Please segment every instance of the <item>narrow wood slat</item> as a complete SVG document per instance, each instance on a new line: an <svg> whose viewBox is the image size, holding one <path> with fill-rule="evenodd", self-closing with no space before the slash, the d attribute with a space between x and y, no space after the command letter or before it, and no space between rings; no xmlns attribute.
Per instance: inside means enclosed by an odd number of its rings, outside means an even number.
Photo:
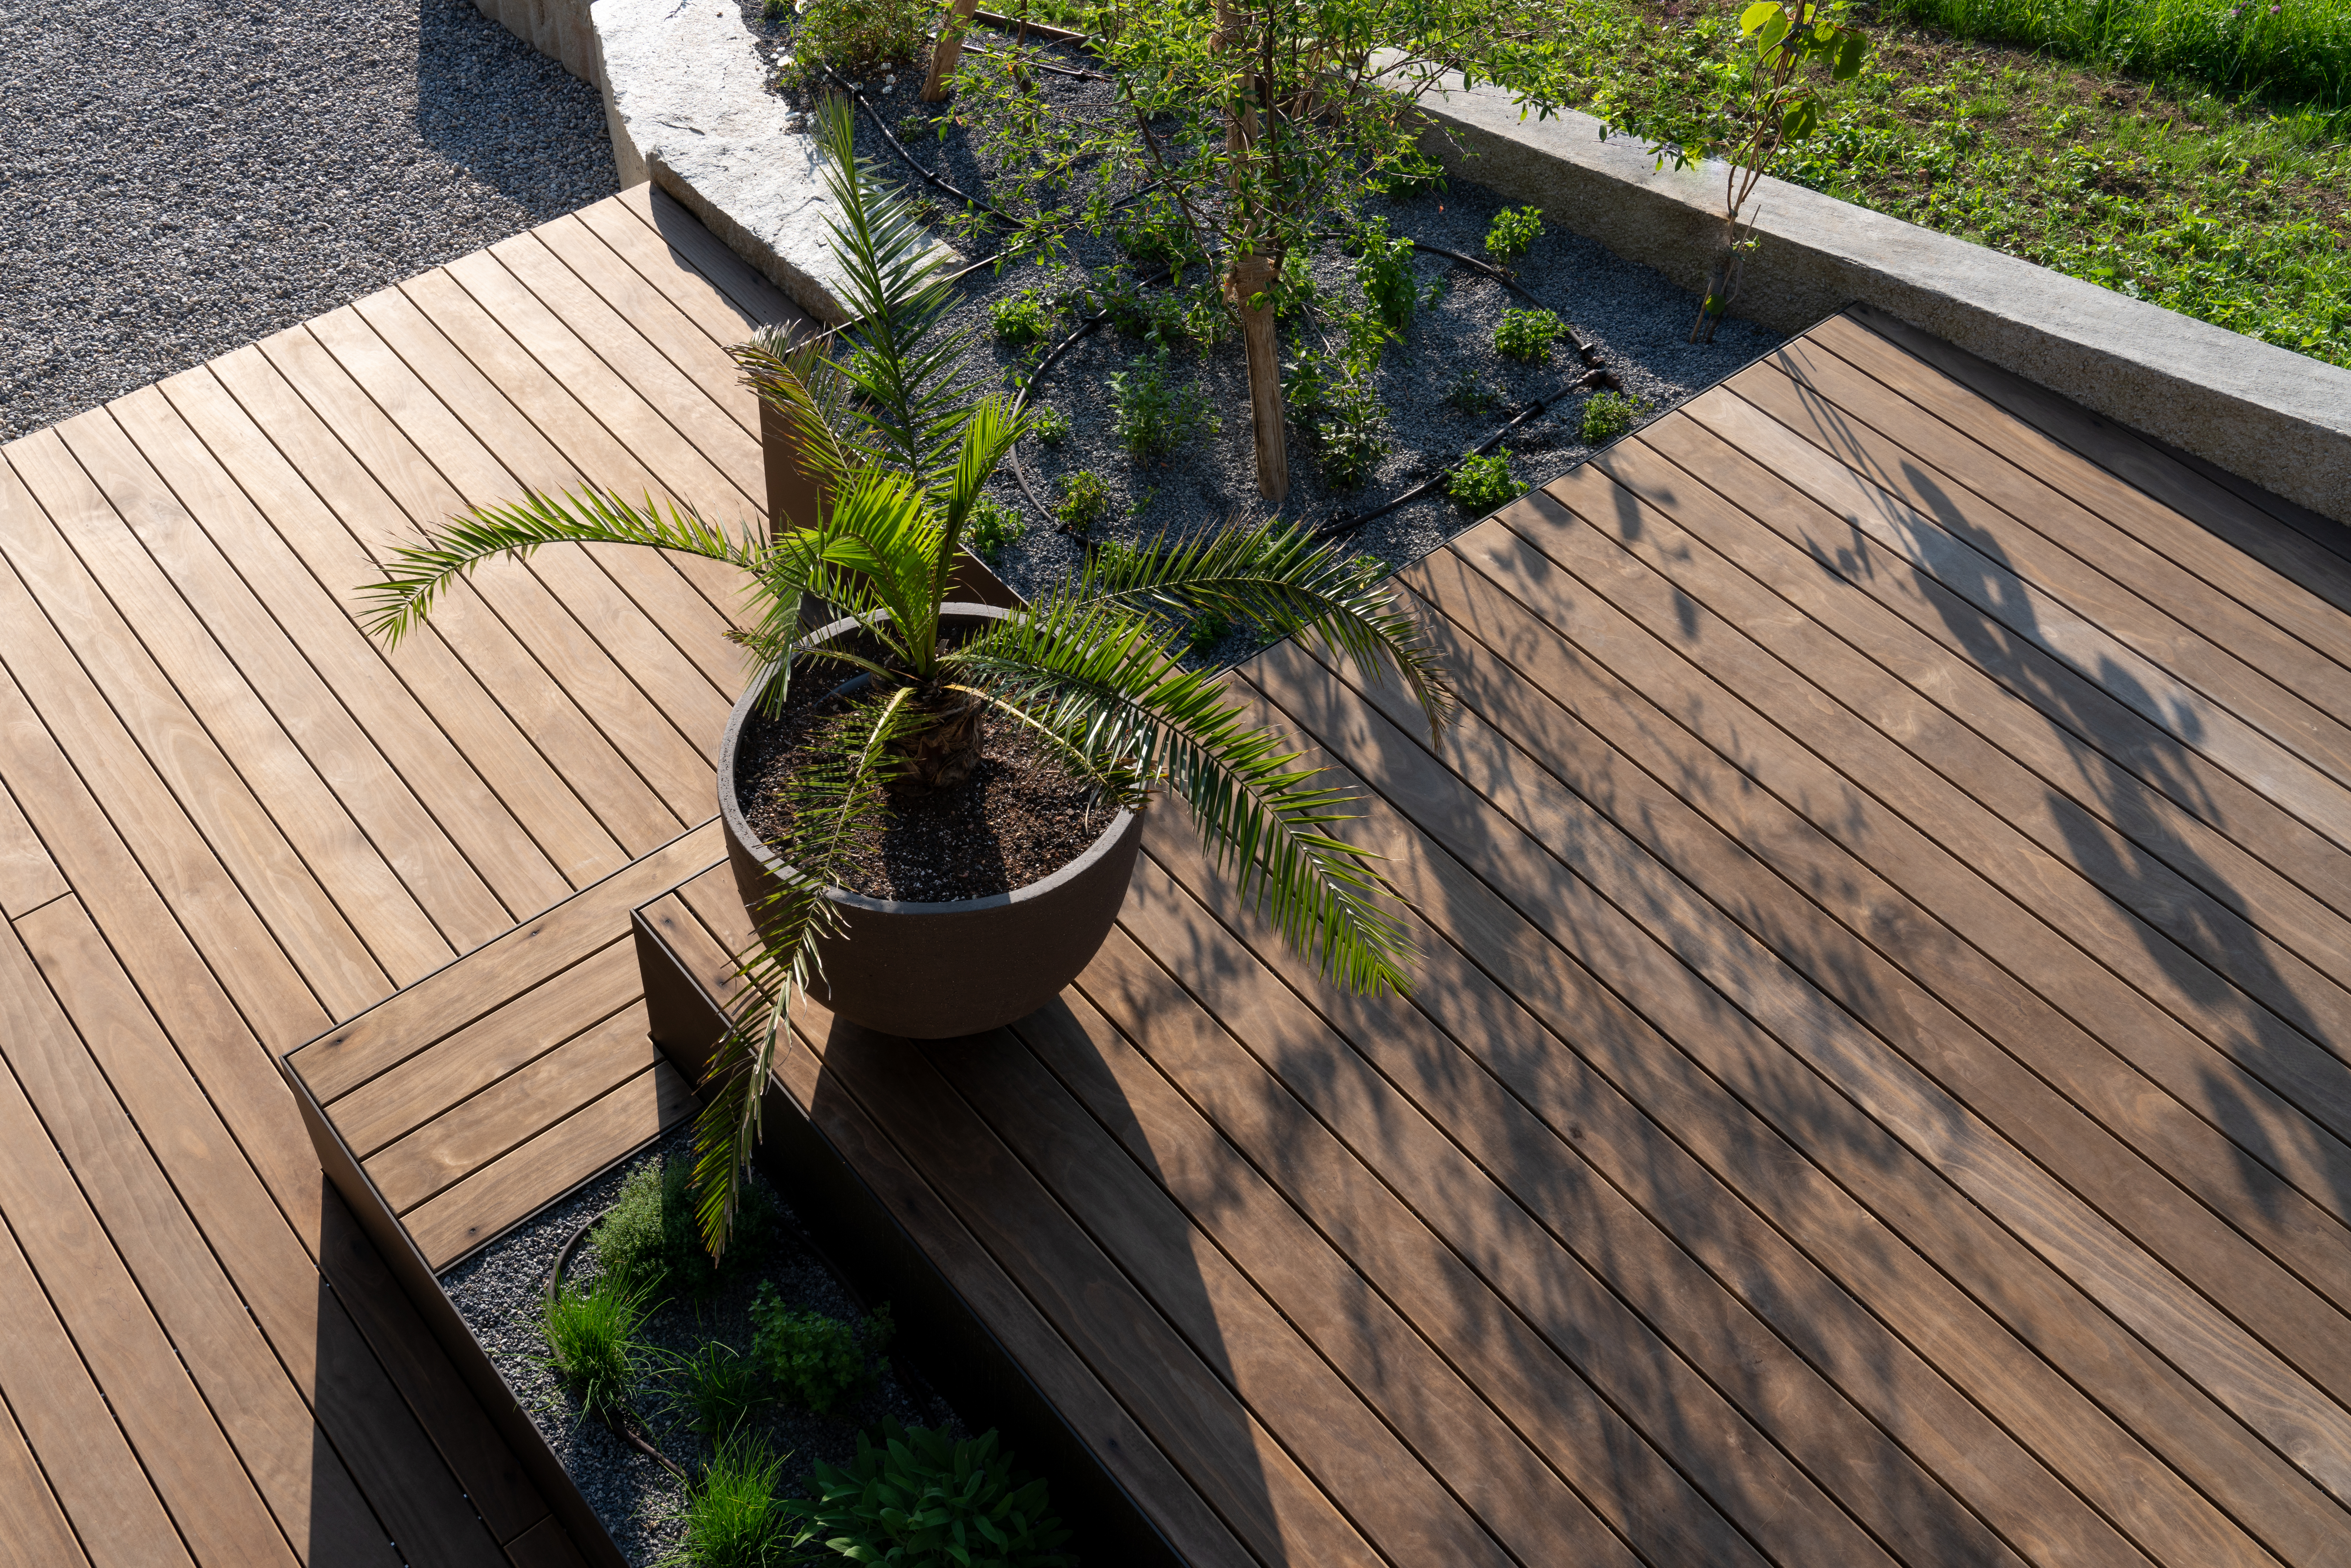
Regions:
<svg viewBox="0 0 2351 1568"><path fill-rule="evenodd" d="M1756 1364L1779 1348L1768 1333L1751 1332L1718 1351L1695 1336L1677 1345L1665 1336L1696 1318L1685 1298L1695 1280L1651 1307L1649 1322L1610 1290L1611 1256L1579 1255L1525 1215L1458 1145L1241 953L1221 961L1212 991L1220 1042L1168 1003L1171 986L1133 947L1110 949L1081 981L1092 995L1116 994L1113 1016L1323 1231L1341 1239L1349 1254L1456 1365L1476 1369L1480 1387L1519 1396L1504 1411L1524 1430L1544 1432L1546 1450L1573 1477L1609 1474L1628 1493L1642 1463L1653 1469L1654 1514L1683 1523L1684 1539L1640 1530L1648 1521L1616 1521L1649 1551L1681 1556L1699 1546L1709 1562L1741 1554L1700 1495L1775 1560L1882 1562L1887 1549L1909 1564L2017 1563L2015 1556L1854 1410L1791 1368L1770 1376ZM1199 952L1219 931L1154 869L1143 871L1122 923L1155 955ZM1585 1401L1572 1365L1641 1433L1598 1443L1582 1435L1609 1421L1569 1413ZM1251 1065L1279 1073L1302 1105L1251 1090ZM1682 1494L1661 1460L1642 1453L1644 1437L1693 1476L1699 1497ZM1357 1160L1374 1149L1393 1198L1374 1191ZM1840 1498L1887 1547L1883 1548L1839 1508Z"/></svg>
<svg viewBox="0 0 2351 1568"><path fill-rule="evenodd" d="M546 583L577 620L560 632L566 646L559 675L571 685L574 663L601 663L627 684L610 685L599 716L624 755L656 785L674 811L706 791L707 762L724 726L728 702L679 650L661 623L631 597L632 591L716 637L715 615L657 552L632 552L624 569L608 574L585 549L572 546L541 550L526 564L501 561L502 575L526 571ZM475 364L395 289L361 299L347 316L322 318L311 329L347 366L368 366L360 379L373 394L398 378L392 354L418 382L391 413L444 470L470 507L517 502L526 488L551 491L577 487L582 476Z"/></svg>
<svg viewBox="0 0 2351 1568"><path fill-rule="evenodd" d="M1581 967L1635 997L1668 1036L1647 1035L1650 1052L1678 1048L1769 1119L1766 1136L1745 1128L1750 1112L1726 1107L1673 1066L1636 1049L1646 1030L1607 1014L1560 1029L1604 1052L1612 1075L1631 1082L1719 1173L1745 1184L1758 1160L1784 1185L1760 1200L1865 1301L1883 1298L1918 1303L1897 1317L1907 1336L1932 1348L1934 1364L1988 1395L2016 1401L2000 1418L2027 1429L2051 1419L2049 1450L2081 1442L2104 1420L2064 1382L2036 1376L2006 1337L2011 1331L2090 1384L2199 1484L2262 1518L2265 1541L2286 1536L2294 1560L2324 1560L2341 1510L2017 1242L1930 1178L1888 1134L1784 1068L1782 1046L1695 977L1680 960L1553 858L1552 850L1482 804L1405 735L1320 686L1319 674L1280 672L1303 695L1285 717L1341 755L1378 793L1363 821L1370 845L1409 862L1414 840L1381 827L1391 806L1452 854L1464 857L1522 919ZM2187 1560L2250 1561L2248 1542L2193 1490L2123 1446L2108 1451L2134 1478L2107 1504L2142 1540L2196 1543ZM1541 949L1513 980L1549 1007L1584 1008ZM1912 1249L1971 1280L2001 1312L2005 1328L1986 1323L1981 1307L1905 1260ZM1807 1172L1814 1161L1901 1235L1842 1208ZM1303 658L1279 647L1251 667L1252 675ZM1782 1139L1802 1159L1772 1158ZM1452 889L1434 907L1459 908ZM1447 928L1470 928L1448 911Z"/></svg>
<svg viewBox="0 0 2351 1568"><path fill-rule="evenodd" d="M1934 497L1918 486L1922 479L1942 493L1960 486L2296 691L2312 695L2351 675L2351 622L2142 494L2133 494L2132 528L2116 525L2003 454L1991 451L1877 378L1806 338L1793 341L1729 384L1753 402L1771 397L1770 412L1809 438L1847 445L1863 457L1873 478L1931 513ZM2191 570L2141 536L2149 533L2189 556ZM1903 363L1910 385L1932 375L1922 367ZM1798 420L1786 412L1799 402L1811 417Z"/></svg>
<svg viewBox="0 0 2351 1568"><path fill-rule="evenodd" d="M315 668L309 650L287 632L208 535L209 526L249 506L153 388L129 394L109 409L114 422L76 422L61 430L85 466L110 486L110 499L186 610L163 598L164 611L197 621L229 661L226 666L208 659L202 674L211 685L234 691L236 677L265 706L431 922L440 938L424 948L434 958L476 943L511 922L512 917L444 828ZM152 603L156 596L120 583L110 589L118 604ZM277 765L274 757L247 763L247 770ZM155 582L142 566L137 579Z"/></svg>
<svg viewBox="0 0 2351 1568"><path fill-rule="evenodd" d="M586 1561L558 1521L550 1516L507 1545L506 1552L513 1568L586 1568Z"/></svg>
<svg viewBox="0 0 2351 1568"><path fill-rule="evenodd" d="M592 274L599 294L634 320L651 320L665 313L678 317L704 346L673 353L681 369L694 375L696 362L714 366L730 346L748 340L760 323L693 267L684 255L654 231L644 219L616 200L578 210L568 221L584 232L580 236L561 234L562 224L549 225L545 241L586 277ZM738 426L750 434L757 435L757 400L747 388L720 400ZM583 241L601 247L619 271L609 274L587 254Z"/></svg>
<svg viewBox="0 0 2351 1568"><path fill-rule="evenodd" d="M2120 1010L2089 1017L2134 1018L2131 1030L2108 1030L2109 1043L2147 1063L2149 1074L2224 1126L2263 1125L2239 1138L2313 1197L2344 1213L2346 1156L2351 1131L2351 1081L2344 1063L2272 1009L2248 1005L2223 988L2232 981L2200 962L2185 963L2114 900L2060 871L2052 856L2014 852L2014 841L1997 834L1972 836L1964 853L2031 898L2034 909L2138 992L2108 990L2099 1006ZM1654 448L1717 475L1751 497L1750 517L1797 528L1812 516L1799 497L1782 507L1777 481L1716 439L1686 425L1679 433L1661 433ZM2168 1061L2147 1048L2167 1045L2177 1032L2162 1015L2166 1012L2230 1059L2253 1082L2198 1082L2211 1067L2200 1051ZM1658 494L1667 507L1688 515L1691 528L1752 535L1750 521L1708 503L1702 491L1683 503L1667 488ZM2039 975L2050 955L2027 943L2001 960L2036 980L2042 989L2062 995L2066 988ZM2245 981L2277 997L2290 994L2257 967L2244 972ZM1873 557L1847 568L1853 578L1883 578L1889 572ZM1971 938L1995 948L2013 922L1998 922ZM1898 771L1878 787L1892 791L1913 775ZM1949 806L1939 803L1923 817L1913 808L1913 821L1942 817ZM1956 831L1937 821L1933 831L1940 837ZM1956 827L1971 827L1973 813L1962 813Z"/></svg>
<svg viewBox="0 0 2351 1568"><path fill-rule="evenodd" d="M622 869L492 944L295 1051L287 1061L323 1104L339 1097L606 947L626 925L628 911L687 873L708 864L724 841L714 820Z"/></svg>
<svg viewBox="0 0 2351 1568"><path fill-rule="evenodd" d="M98 1568L134 1564L160 1568L193 1563L155 1488L6 1225L0 1216L0 1297L10 1303L7 1333L0 1334L0 1396L50 1477L57 1502L79 1533L96 1546Z"/></svg>
<svg viewBox="0 0 2351 1568"><path fill-rule="evenodd" d="M2158 507L2178 514L2257 559L2336 612L2351 611L2351 559L2277 524L2277 516L2160 452L2146 440L2087 410L1867 306L1855 306L1847 319L1834 317L1813 330L1812 338L1896 386L1904 396L1942 413L1948 404L1996 433L1991 441L2027 453L2033 470L2061 479L2067 493L2111 517L2145 516ZM2280 584L2253 590L2256 603L2278 604ZM1923 363L1934 365L1941 376L1922 375L1908 367ZM2194 540L2179 543L2179 559L2190 559Z"/></svg>
<svg viewBox="0 0 2351 1568"><path fill-rule="evenodd" d="M509 1074L523 1069L581 1030L618 1013L640 996L642 982L632 945L623 937L590 956L549 983L539 986L333 1102L328 1110L340 1135L361 1161Z"/></svg>
<svg viewBox="0 0 2351 1568"><path fill-rule="evenodd" d="M29 492L16 483L19 471L0 475L0 528L6 528L12 570L0 573L0 655L82 773L102 789L107 811L157 832L189 821L235 879L239 902L249 901L324 1006L351 1010L385 993L391 984L315 872L247 787L69 553ZM10 457L70 463L59 445L28 453L20 443ZM44 601L65 616L71 640L44 614ZM92 652L87 664L72 650L75 639ZM107 528L103 514L86 526Z"/></svg>
<svg viewBox="0 0 2351 1568"><path fill-rule="evenodd" d="M1349 994L1322 981L1208 863L1192 832L1160 817L1146 831L1152 862L1128 901L1130 925L1155 917L1175 888L1209 910L1257 959L1332 1019L1356 1050L1400 1086L1553 1235L1604 1260L1609 1284L1701 1364L1714 1343L1738 1369L1719 1385L1792 1438L1825 1479L1844 1464L1865 1465L1874 1439L1845 1437L1833 1402L1847 1397L2031 1561L2143 1563L2125 1538L1740 1198L1464 953L1516 979L1544 972L1556 987L1573 970L1555 956L1537 969L1521 956L1532 936L1443 852L1417 840L1389 863L1423 872L1419 895L1447 915L1447 931L1419 923L1418 1005ZM1950 1528L1935 1509L1906 1510L1890 1496L1875 1503L1899 1515L1881 1534L1898 1549L1918 1531ZM1639 1040L1640 1021L1585 1020L1625 1041L1655 1071L1674 1055L1664 1040ZM1218 983L1235 1014L1296 1001ZM1775 1161L1750 1158L1739 1178L1770 1190ZM1480 1248L1467 1254L1490 1278L1503 1278L1511 1263ZM1829 1386L1816 1390L1771 1338L1775 1332ZM2066 1427L2072 1445L2097 1449L2100 1435L2078 1422ZM1622 1005L1583 979L1595 1005ZM1612 1484L1585 1483L1604 1500L1616 1488Z"/></svg>
<svg viewBox="0 0 2351 1568"><path fill-rule="evenodd" d="M695 1107L690 1086L663 1061L401 1218L434 1271L437 1271L693 1114Z"/></svg>
<svg viewBox="0 0 2351 1568"><path fill-rule="evenodd" d="M663 1059L649 1037L644 1009L641 1001L549 1049L537 1060L448 1110L367 1160L363 1166L395 1212L403 1212L426 1200Z"/></svg>
<svg viewBox="0 0 2351 1568"><path fill-rule="evenodd" d="M341 1505L375 1515L364 1522L379 1544L388 1531L408 1554L456 1564L492 1563L496 1554L467 1499L348 1315L340 1296L326 1291L316 1262L236 1148L163 1032L76 902L62 900L17 927L28 949L89 1051L86 1057L68 1040L45 1064L51 1099L88 1122L93 1103L101 1122L126 1114L138 1130L80 1127L81 1147L67 1153L87 1188L114 1150L146 1142L176 1198L152 1193L142 1214L162 1213L180 1236L162 1240L159 1265L199 1271L197 1285L149 1283L150 1299L194 1305L216 1287L202 1260L207 1247L233 1295L217 1303L217 1322L267 1341L263 1361L237 1375L234 1398L206 1388L216 1414L288 1380L300 1406L280 1410L279 1420L301 1429L285 1461L290 1487L314 1490L314 1511L335 1500L343 1470L366 1493ZM323 1549L360 1526L315 1519L306 1536ZM117 1243L140 1272L121 1225L114 1226ZM20 1065L19 1078L42 1099L32 1071ZM235 1334L216 1327L211 1338L231 1343ZM134 1159L130 1172L143 1181L148 1167ZM59 1136L59 1117L49 1117L51 1136Z"/></svg>
<svg viewBox="0 0 2351 1568"><path fill-rule="evenodd" d="M747 325L789 325L809 320L808 313L788 298L781 289L724 245L669 193L650 184L622 192L610 201L581 212L582 220L592 222L615 247L657 284L665 277L676 280L680 294L691 287L681 276L689 268ZM617 219L624 212L652 235L653 246L622 238L627 232ZM722 324L713 339L725 347L728 341Z"/></svg>
<svg viewBox="0 0 2351 1568"><path fill-rule="evenodd" d="M45 846L4 785L0 782L0 915L16 917L68 891L65 880Z"/></svg>
<svg viewBox="0 0 2351 1568"><path fill-rule="evenodd" d="M293 1564L296 1556L168 1335L49 1139L14 1073L0 1079L0 1211L128 1437L197 1561ZM0 988L0 1007L7 1008L11 1042L31 1038L34 989L13 982ZM13 934L0 937L12 969L26 963Z"/></svg>
<svg viewBox="0 0 2351 1568"><path fill-rule="evenodd" d="M73 972L68 965L92 956L75 935L96 936L75 904L61 900L18 925L25 946L0 939L0 988L18 998L0 1047L62 1164L54 1168L50 1202L78 1186L238 1457L244 1472L224 1471L221 1483L249 1477L288 1540L353 1563L395 1563L386 1533L342 1460L323 1441L308 1409L224 1269L74 1030L50 1000L35 963L85 985L98 977ZM151 1050L136 1066L169 1072Z"/></svg>
<svg viewBox="0 0 2351 1568"><path fill-rule="evenodd" d="M323 588L263 514L260 503L282 498L284 489L255 496L256 479L234 475L182 411L188 405L212 416L214 429L239 444L267 445L208 371L200 370L120 401L112 407L118 420L203 524L211 540L340 703L380 748L396 778L410 787L495 896L505 919L559 898L568 885L498 794L443 731L412 689L388 675L382 653L346 619L339 601ZM348 553L349 591L367 577L347 534L307 495L298 513L332 533ZM250 465L288 489L298 484L280 462ZM479 684L457 670L449 670L454 684L479 698ZM454 946L474 946L461 935L451 936Z"/></svg>
<svg viewBox="0 0 2351 1568"><path fill-rule="evenodd" d="M12 1416L0 1401L0 1568L62 1568L89 1563L39 1466Z"/></svg>
<svg viewBox="0 0 2351 1568"><path fill-rule="evenodd" d="M1058 1334L1130 1411L1241 1541L1264 1561L1369 1565L1384 1560L1222 1379L1228 1347L1187 1343L1022 1166L949 1092L914 1044L838 1025L811 1006L806 1029L824 1044L817 1104L821 1109L830 1080L892 1134L893 1144L956 1218L1022 1287Z"/></svg>
<svg viewBox="0 0 2351 1568"><path fill-rule="evenodd" d="M985 1128L1028 1165L1039 1181L1239 1396L1390 1562L1508 1563L1506 1551L1412 1447L1412 1434L1389 1429L1379 1394L1363 1386L1377 1351L1314 1343L1315 1321L1301 1324L1283 1296L1270 1293L1204 1236L1196 1223L1006 1030L931 1053L931 1063L963 1096ZM1450 1377L1432 1378L1434 1357L1361 1288L1338 1283L1344 1264L1323 1271L1322 1282L1344 1292L1322 1307L1335 1313L1350 1294L1364 1315L1354 1333L1386 1352L1402 1378L1419 1373L1415 1392L1425 1406L1461 1404L1468 1396ZM1580 1522L1587 1542L1605 1538L1585 1516ZM1547 1476L1552 1497L1584 1513Z"/></svg>

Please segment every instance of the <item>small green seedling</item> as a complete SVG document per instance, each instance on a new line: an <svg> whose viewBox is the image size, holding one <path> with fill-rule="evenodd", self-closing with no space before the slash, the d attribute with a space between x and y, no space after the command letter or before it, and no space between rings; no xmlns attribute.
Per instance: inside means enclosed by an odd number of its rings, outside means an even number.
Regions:
<svg viewBox="0 0 2351 1568"><path fill-rule="evenodd" d="M1500 392L1470 370L1463 369L1447 387L1442 398L1447 405L1467 416L1491 412L1499 408L1503 401Z"/></svg>
<svg viewBox="0 0 2351 1568"><path fill-rule="evenodd" d="M1488 456L1468 456L1462 461L1448 482L1446 493L1464 508L1476 513L1487 513L1517 497L1522 488L1510 470L1508 455L1499 452Z"/></svg>
<svg viewBox="0 0 2351 1568"><path fill-rule="evenodd" d="M1012 347L1023 347L1042 339L1050 328L1051 312L1036 290L1024 289L993 304L987 310L992 331L998 340Z"/></svg>
<svg viewBox="0 0 2351 1568"><path fill-rule="evenodd" d="M995 561L1007 548L1025 533L1025 524L1019 511L984 494L977 499L968 518L966 538L972 550L985 559Z"/></svg>
<svg viewBox="0 0 2351 1568"><path fill-rule="evenodd" d="M1107 515L1110 502L1107 484L1102 476L1092 470L1081 469L1064 476L1062 483L1062 497L1055 510L1056 520L1069 532L1082 537Z"/></svg>
<svg viewBox="0 0 2351 1568"><path fill-rule="evenodd" d="M1072 428L1067 416L1050 404L1041 404L1027 411L1029 419L1028 431L1032 437L1045 444L1058 445L1069 436Z"/></svg>
<svg viewBox="0 0 2351 1568"><path fill-rule="evenodd" d="M1639 400L1619 392L1602 391L1587 398L1581 413L1580 432L1585 445L1598 446L1614 439L1633 427L1646 413L1646 405Z"/></svg>
<svg viewBox="0 0 2351 1568"><path fill-rule="evenodd" d="M1504 208L1498 213L1486 237L1485 249L1496 261L1506 265L1525 256L1542 232L1543 226L1539 210L1531 205L1521 209Z"/></svg>
<svg viewBox="0 0 2351 1568"><path fill-rule="evenodd" d="M1504 358L1521 362L1541 362L1548 360L1553 343L1567 333L1566 325L1550 309L1505 309L1495 332L1495 348Z"/></svg>

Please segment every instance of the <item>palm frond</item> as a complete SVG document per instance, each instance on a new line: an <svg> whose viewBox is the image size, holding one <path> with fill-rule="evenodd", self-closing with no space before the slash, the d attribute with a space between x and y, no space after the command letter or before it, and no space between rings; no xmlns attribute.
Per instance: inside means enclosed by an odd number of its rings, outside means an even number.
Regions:
<svg viewBox="0 0 2351 1568"><path fill-rule="evenodd" d="M360 590L366 602L360 620L363 629L392 646L423 623L440 593L485 560L502 556L523 560L545 546L560 543L615 543L652 547L728 562L753 571L764 545L749 533L734 540L689 507L672 501L665 508L649 495L641 507L593 485L553 497L533 490L511 505L476 507L424 532L421 543L394 547L381 579Z"/></svg>
<svg viewBox="0 0 2351 1568"><path fill-rule="evenodd" d="M1131 607L1067 596L998 623L941 659L944 664L978 678L1105 769L1121 768L1145 779L1163 778L1187 806L1219 869L1234 873L1238 892L1328 977L1358 991L1408 990L1413 945L1405 927L1385 904L1394 894L1374 867L1378 856L1339 839L1334 829L1355 816L1356 795L1322 783L1325 769L1300 764L1300 755L1225 695L1220 675L1184 668L1151 618Z"/></svg>
<svg viewBox="0 0 2351 1568"><path fill-rule="evenodd" d="M1374 581L1333 545L1316 541L1305 527L1271 521L1187 541L1162 538L1133 550L1098 552L1070 597L1144 606L1177 618L1211 611L1236 621L1253 621L1275 636L1299 635L1320 643L1353 664L1374 685L1392 674L1402 680L1427 717L1434 739L1458 706L1451 681L1420 622L1387 586Z"/></svg>
<svg viewBox="0 0 2351 1568"><path fill-rule="evenodd" d="M988 397L974 408L962 431L962 444L957 461L932 496L943 511L943 527L934 563L932 591L935 597L943 601L948 593L964 528L990 476L1027 428L1027 417L1015 413L1010 400L999 395Z"/></svg>
<svg viewBox="0 0 2351 1568"><path fill-rule="evenodd" d="M729 350L746 385L783 417L798 459L822 492L831 492L852 468L878 459L882 454L858 439L861 426L852 408L855 388L829 357L821 339L795 345L778 329L763 326L750 340ZM805 527L821 521L815 517L789 519L789 523ZM787 518L771 518L774 528L788 527Z"/></svg>
<svg viewBox="0 0 2351 1568"><path fill-rule="evenodd" d="M884 789L898 765L895 749L915 722L909 689L903 687L853 710L833 727L833 744L819 744L788 785L792 825L787 875L753 914L759 937L737 959L741 988L729 1016L729 1031L715 1051L703 1080L705 1100L695 1134L695 1184L697 1217L705 1244L715 1260L723 1255L740 1201L742 1183L760 1136L761 1103L791 1007L820 968L818 940L837 927L837 914L823 890L838 883L847 853L878 827L884 807Z"/></svg>

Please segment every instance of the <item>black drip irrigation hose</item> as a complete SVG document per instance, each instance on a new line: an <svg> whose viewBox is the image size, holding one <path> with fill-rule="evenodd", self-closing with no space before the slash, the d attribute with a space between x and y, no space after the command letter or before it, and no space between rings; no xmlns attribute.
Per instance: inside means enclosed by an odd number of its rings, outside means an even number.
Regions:
<svg viewBox="0 0 2351 1568"><path fill-rule="evenodd" d="M1018 221L993 206L970 196L916 161L885 123L878 111L855 86L843 78L828 65L821 65L824 74L859 107L862 110L898 156L925 181L964 204L967 209L979 211L1008 227L1019 227Z"/></svg>

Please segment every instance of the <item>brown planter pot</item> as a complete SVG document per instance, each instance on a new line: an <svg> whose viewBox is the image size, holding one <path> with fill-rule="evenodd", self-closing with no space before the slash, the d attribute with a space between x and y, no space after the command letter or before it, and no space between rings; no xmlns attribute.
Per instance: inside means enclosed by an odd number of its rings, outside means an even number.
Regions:
<svg viewBox="0 0 2351 1568"><path fill-rule="evenodd" d="M1081 855L1047 878L1005 894L949 903L887 902L834 888L826 891L841 917L841 930L820 943L824 979L810 988L811 996L837 1015L882 1032L917 1039L942 1039L983 1032L1026 1016L1051 1000L1089 962L1106 937L1125 896L1139 850L1142 813L1123 810ZM747 825L736 783L736 755L757 695L748 691L737 702L723 738L717 768L721 813L737 885L754 915L779 885L785 863ZM993 619L1007 612L980 602L946 605L949 619ZM811 641L840 634L852 624L843 620L814 632Z"/></svg>

